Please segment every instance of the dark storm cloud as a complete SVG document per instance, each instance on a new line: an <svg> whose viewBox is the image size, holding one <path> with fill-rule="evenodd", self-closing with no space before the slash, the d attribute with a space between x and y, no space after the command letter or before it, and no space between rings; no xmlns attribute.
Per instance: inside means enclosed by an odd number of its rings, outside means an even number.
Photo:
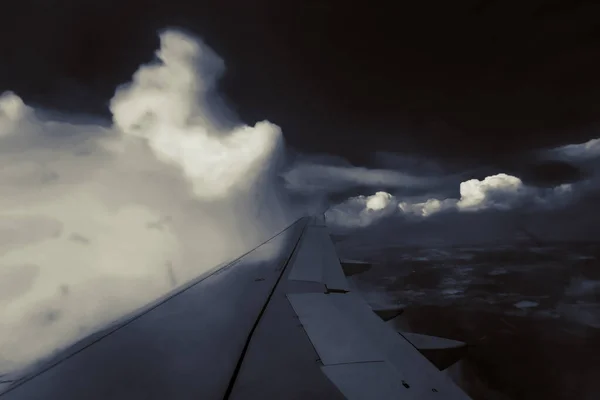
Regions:
<svg viewBox="0 0 600 400"><path fill-rule="evenodd" d="M416 175L425 176L438 176L442 174L447 173L449 169L448 165L443 166L433 160L409 154L404 154L382 151L378 151L373 154L373 164L380 168L402 170L409 170Z"/></svg>
<svg viewBox="0 0 600 400"><path fill-rule="evenodd" d="M577 182L586 178L587 174L585 171L575 165L564 161L556 160L549 160L547 161L533 162L520 175L525 182L535 186L541 186L550 187L565 183Z"/></svg>
<svg viewBox="0 0 600 400"><path fill-rule="evenodd" d="M415 176L398 170L381 170L350 166L346 167L306 163L308 164L297 164L290 170L284 174L287 188L294 191L321 193L322 192L340 192L353 187L428 188L437 183L438 178L424 177Z"/></svg>
<svg viewBox="0 0 600 400"><path fill-rule="evenodd" d="M157 44L153 32L167 25L178 25L202 36L227 61L229 69L220 85L244 121L251 123L267 117L283 127L288 144L301 150L341 154L355 165L372 166L369 152L383 150L436 157L473 166L483 162L504 162L525 150L586 141L596 136L584 127L598 120L600 83L596 78L600 65L600 5L594 2L542 0L477 2L473 0L388 3L375 6L337 1L276 2L272 0L242 1L168 1L139 0L121 1L25 0L3 8L4 32L13 39L1 42L0 88L10 88L21 94L27 103L88 113L107 113L106 100L117 83L125 81L129 74Z"/></svg>
<svg viewBox="0 0 600 400"><path fill-rule="evenodd" d="M593 163L600 160L600 138L595 138L583 143L569 144L552 149L545 152L546 156L555 158L561 160L582 165L589 162Z"/></svg>
<svg viewBox="0 0 600 400"><path fill-rule="evenodd" d="M372 194L376 192L392 193L394 197L419 201L434 197L450 197L459 195L458 187L461 181L474 177L476 171L457 171L455 167L437 163L417 156L409 156L388 152L379 152L372 155L374 168L367 168L353 165L347 160L339 156L302 154L297 153L292 157L288 157L288 166L281 174L283 185L293 196L305 197L305 202L323 202L322 210L334 204L341 203L350 198L363 198L365 194Z"/></svg>

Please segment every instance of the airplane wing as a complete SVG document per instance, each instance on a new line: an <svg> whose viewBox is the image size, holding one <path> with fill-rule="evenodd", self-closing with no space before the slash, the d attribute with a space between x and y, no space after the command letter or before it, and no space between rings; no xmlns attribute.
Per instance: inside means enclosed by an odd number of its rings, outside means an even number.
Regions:
<svg viewBox="0 0 600 400"><path fill-rule="evenodd" d="M266 242L233 262L220 266L133 314L92 335L33 368L11 377L0 377L0 400L68 399L315 399L470 399L450 378L424 357L408 335L400 334L383 320L400 313L396 310L373 310L350 286L344 272L349 266L342 267L322 217L304 217ZM425 347L439 347L435 338L419 338Z"/></svg>

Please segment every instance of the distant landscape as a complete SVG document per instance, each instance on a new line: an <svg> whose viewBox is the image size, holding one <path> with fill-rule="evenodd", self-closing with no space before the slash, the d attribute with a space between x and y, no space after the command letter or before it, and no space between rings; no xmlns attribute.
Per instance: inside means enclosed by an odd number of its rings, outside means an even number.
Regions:
<svg viewBox="0 0 600 400"><path fill-rule="evenodd" d="M505 245L449 246L429 247L370 244L351 236L336 236L336 246L341 257L371 261L375 264L371 270L353 278L355 284L371 304L401 304L406 306L401 322L402 329L464 341L469 344L467 356L448 370L457 382L475 399L542 399L555 400L600 398L600 321L600 243L546 243L539 245L518 242Z"/></svg>

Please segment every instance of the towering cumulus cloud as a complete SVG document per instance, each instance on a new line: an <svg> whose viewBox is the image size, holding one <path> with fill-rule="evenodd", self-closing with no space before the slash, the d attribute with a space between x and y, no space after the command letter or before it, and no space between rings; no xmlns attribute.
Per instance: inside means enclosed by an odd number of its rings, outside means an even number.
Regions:
<svg viewBox="0 0 600 400"><path fill-rule="evenodd" d="M110 103L115 125L126 134L146 139L159 159L178 166L192 182L195 194L199 197L213 199L227 196L233 190L253 188L258 179L272 163L277 149L283 143L280 128L268 122L262 122L253 127L243 126L231 127L231 121L223 119L224 109L220 109L215 87L216 80L224 70L223 61L207 47L198 41L191 40L180 32L167 31L161 35L161 48L156 55L161 62L141 67L134 76L133 83L120 88Z"/></svg>
<svg viewBox="0 0 600 400"><path fill-rule="evenodd" d="M283 144L280 128L268 122L260 122L253 127L240 124L223 105L215 91L216 81L224 69L223 61L201 42L180 32L166 31L161 34L161 46L155 62L143 66L134 74L132 82L119 88L110 104L114 121L101 124L69 123L69 116L61 116L61 122L49 120L42 111L30 108L13 92L0 95L0 373L12 371L40 358L155 298L219 263L235 257L266 239L289 222L290 215L273 178Z"/></svg>

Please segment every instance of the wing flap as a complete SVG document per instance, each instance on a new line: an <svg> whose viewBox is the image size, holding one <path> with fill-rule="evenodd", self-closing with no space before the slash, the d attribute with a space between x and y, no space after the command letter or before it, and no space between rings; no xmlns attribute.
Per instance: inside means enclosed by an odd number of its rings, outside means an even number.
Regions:
<svg viewBox="0 0 600 400"><path fill-rule="evenodd" d="M291 294L287 297L305 329L323 364L327 365L373 361L381 361L385 359L378 349L372 345L351 320L345 317L330 299L329 295L322 293L308 293L304 294Z"/></svg>
<svg viewBox="0 0 600 400"><path fill-rule="evenodd" d="M459 341L451 339L427 335L414 333L404 332L398 332L403 336L419 350L438 350L451 349L465 347L466 343Z"/></svg>
<svg viewBox="0 0 600 400"><path fill-rule="evenodd" d="M368 262L354 260L340 259L340 263L343 271L346 276L350 276L362 273L367 271L372 268L372 264Z"/></svg>
<svg viewBox="0 0 600 400"><path fill-rule="evenodd" d="M315 280L325 283L325 290L320 293L295 293L286 295L320 359L323 371L347 399L394 398L419 399L469 399L467 395L455 385L449 377L443 374L408 341L385 322L402 312L401 308L386 310L373 310L361 296L351 292L347 280L342 291L331 291L324 274L314 273ZM339 260L335 255L335 249L326 229L312 223L303 234L308 238L299 249L298 257L289 276L290 280L306 278L306 271L337 271L345 281L343 270Z"/></svg>
<svg viewBox="0 0 600 400"><path fill-rule="evenodd" d="M342 364L323 366L322 369L329 379L337 385L346 398L356 400L371 400L375 398L379 400L392 400L410 398L410 386L398 379L397 373L391 364L385 361L373 362Z"/></svg>

